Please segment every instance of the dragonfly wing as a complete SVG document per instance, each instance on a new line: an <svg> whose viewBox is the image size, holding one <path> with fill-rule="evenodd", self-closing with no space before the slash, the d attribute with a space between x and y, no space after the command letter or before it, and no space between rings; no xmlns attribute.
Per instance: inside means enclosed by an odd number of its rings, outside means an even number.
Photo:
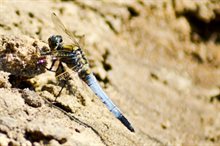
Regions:
<svg viewBox="0 0 220 146"><path fill-rule="evenodd" d="M79 46L79 44L77 40L74 38L78 36L75 34L77 32L73 32L73 33L67 29L66 28L65 26L54 12L53 14L52 12L51 17L53 22L55 26L58 31L67 35L74 43L74 45Z"/></svg>
<svg viewBox="0 0 220 146"><path fill-rule="evenodd" d="M65 34L65 36L66 36L71 40L71 44L73 41L73 45L81 48L80 44L81 45L84 46L85 44L85 35L80 35L76 34L76 31L73 32L68 30L55 13L52 13L51 16L53 22L57 30L61 33ZM90 54L88 52L88 50L84 49L86 50L84 50L86 54Z"/></svg>

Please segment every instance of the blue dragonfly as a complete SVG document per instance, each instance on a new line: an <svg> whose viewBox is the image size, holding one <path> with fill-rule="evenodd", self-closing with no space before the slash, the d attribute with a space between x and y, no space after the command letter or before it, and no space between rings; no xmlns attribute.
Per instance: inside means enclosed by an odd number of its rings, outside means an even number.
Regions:
<svg viewBox="0 0 220 146"><path fill-rule="evenodd" d="M42 65L47 62L44 56L51 55L53 59L52 58L52 63L50 68L45 67L51 71L55 72L58 79L62 83L62 87L57 96L56 95L56 99L60 94L65 86L65 85L69 78L63 65L64 62L69 68L78 73L79 76L90 88L101 100L106 106L111 113L118 119L132 132L134 132L134 128L132 127L130 123L125 117L119 109L112 101L103 90L100 86L96 78L92 72L89 66L89 63L84 53L79 44L79 40L82 38L81 37L70 31L68 31L64 25L54 12L51 16L54 24L57 29L63 32L72 40L72 44L68 45L67 45L63 43L63 39L61 35L53 35L49 37L48 42L50 49L49 51L43 51L41 52L42 58L37 63ZM58 61L58 66L54 71L54 65ZM77 38L79 39L78 41Z"/></svg>

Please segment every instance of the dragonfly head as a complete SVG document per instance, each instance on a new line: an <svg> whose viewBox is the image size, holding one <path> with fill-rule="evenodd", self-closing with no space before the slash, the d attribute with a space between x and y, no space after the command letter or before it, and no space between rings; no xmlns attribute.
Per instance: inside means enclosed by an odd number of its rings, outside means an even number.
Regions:
<svg viewBox="0 0 220 146"><path fill-rule="evenodd" d="M53 36L49 37L48 42L49 46L51 49L52 50L58 49L62 44L63 41L62 36L58 35L51 35Z"/></svg>

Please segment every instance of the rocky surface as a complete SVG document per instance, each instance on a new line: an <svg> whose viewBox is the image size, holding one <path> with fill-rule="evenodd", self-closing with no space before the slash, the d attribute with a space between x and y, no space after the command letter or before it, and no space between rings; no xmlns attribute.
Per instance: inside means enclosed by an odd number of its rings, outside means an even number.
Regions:
<svg viewBox="0 0 220 146"><path fill-rule="evenodd" d="M194 1L182 0L138 1L133 0L125 1L112 0L111 2L102 1L77 0L73 1L29 1L25 0L15 1L4 1L0 2L0 129L0 145L117 145L151 145L216 146L220 145L220 91L220 29L220 2L216 0L208 0ZM83 48L87 54L92 68L102 87L126 116L135 128L135 134L128 131L106 108L87 86L73 71L71 74L71 81L54 104L55 96L61 88L58 83L53 72L47 71L36 63L40 56L39 49L48 48L47 40L50 35L57 33L51 20L50 16L52 12L56 13L63 22L71 31L75 31L79 34L85 34L85 40ZM68 37L64 42L69 43Z"/></svg>

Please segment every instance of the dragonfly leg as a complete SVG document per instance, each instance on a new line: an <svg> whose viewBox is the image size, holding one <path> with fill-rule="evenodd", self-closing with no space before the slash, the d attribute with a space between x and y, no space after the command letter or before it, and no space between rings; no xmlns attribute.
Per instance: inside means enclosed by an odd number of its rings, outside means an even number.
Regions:
<svg viewBox="0 0 220 146"><path fill-rule="evenodd" d="M52 69L54 65L57 60L53 60L50 68L49 68L42 64L40 65L42 66L47 70L53 72L57 72L53 70Z"/></svg>
<svg viewBox="0 0 220 146"><path fill-rule="evenodd" d="M57 60L53 60L51 66L51 67L47 70L52 71L52 69L56 61Z"/></svg>
<svg viewBox="0 0 220 146"><path fill-rule="evenodd" d="M67 79L65 75L67 74L62 74L66 72L65 71L63 64L62 66L62 62L59 62L59 64L57 70L54 72L56 72L56 76L61 85L61 88L57 95L55 95L55 102L60 95L63 89L67 84L68 80L68 77Z"/></svg>
<svg viewBox="0 0 220 146"><path fill-rule="evenodd" d="M47 68L45 65L45 67L48 71L55 72L58 70L55 71L53 70L52 69L54 65L57 60L53 60L50 68Z"/></svg>
<svg viewBox="0 0 220 146"><path fill-rule="evenodd" d="M66 85L68 80L62 80L61 83L62 81L62 85L60 90L58 94L56 95L55 96L55 103L57 99L59 96L60 96L63 89Z"/></svg>

